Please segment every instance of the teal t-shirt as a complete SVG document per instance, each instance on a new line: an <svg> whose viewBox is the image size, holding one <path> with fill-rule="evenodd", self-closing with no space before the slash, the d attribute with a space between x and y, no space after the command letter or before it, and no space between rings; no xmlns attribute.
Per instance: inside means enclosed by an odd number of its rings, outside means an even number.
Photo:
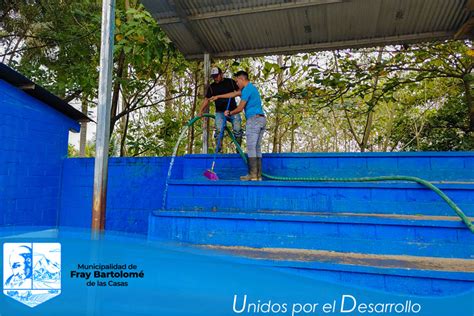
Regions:
<svg viewBox="0 0 474 316"><path fill-rule="evenodd" d="M250 82L243 88L241 92L241 100L246 101L245 111L245 115L246 119L248 119L258 114L264 114L262 106L261 97L259 92L255 86Z"/></svg>

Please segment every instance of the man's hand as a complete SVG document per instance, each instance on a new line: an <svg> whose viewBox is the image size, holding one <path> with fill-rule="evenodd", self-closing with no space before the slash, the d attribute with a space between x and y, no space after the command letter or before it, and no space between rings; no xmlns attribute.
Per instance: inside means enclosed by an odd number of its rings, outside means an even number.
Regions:
<svg viewBox="0 0 474 316"><path fill-rule="evenodd" d="M212 96L209 100L212 102L217 101L215 100L219 99L219 96Z"/></svg>
<svg viewBox="0 0 474 316"><path fill-rule="evenodd" d="M230 117L231 115L229 110L226 110L224 113L224 114L226 117Z"/></svg>

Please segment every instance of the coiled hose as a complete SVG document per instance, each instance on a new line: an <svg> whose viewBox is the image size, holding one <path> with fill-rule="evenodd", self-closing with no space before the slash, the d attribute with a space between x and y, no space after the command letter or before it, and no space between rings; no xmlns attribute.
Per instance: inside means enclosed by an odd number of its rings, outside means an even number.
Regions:
<svg viewBox="0 0 474 316"><path fill-rule="evenodd" d="M409 176L383 176L373 177L351 178L336 178L314 177L287 177L270 175L262 172L262 176L269 179L279 181L294 181L317 182L369 182L392 181L405 181L417 183L433 191L444 200L457 215L472 233L474 233L474 225L470 220L458 206L441 190L428 181L417 177ZM248 162L245 154L242 150L230 129L226 125L226 130L236 147L238 152L246 164ZM215 116L211 114L205 114L201 117L195 117L188 122L187 125L191 126L203 117L215 119Z"/></svg>

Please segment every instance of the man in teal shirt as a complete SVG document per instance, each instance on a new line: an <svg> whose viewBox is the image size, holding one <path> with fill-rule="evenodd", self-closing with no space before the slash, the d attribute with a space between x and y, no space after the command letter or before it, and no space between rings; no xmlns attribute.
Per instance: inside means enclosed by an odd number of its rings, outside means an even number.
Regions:
<svg viewBox="0 0 474 316"><path fill-rule="evenodd" d="M244 71L240 71L235 74L234 75L240 91L233 92L226 94L213 97L212 101L222 98L226 98L240 96L241 100L237 108L231 111L226 111L225 116L231 116L239 113L245 109L247 146L248 160L248 174L241 177L241 180L256 181L262 180L262 161L261 144L266 124L265 114L262 107L262 103L260 94L256 87L249 81L248 73Z"/></svg>

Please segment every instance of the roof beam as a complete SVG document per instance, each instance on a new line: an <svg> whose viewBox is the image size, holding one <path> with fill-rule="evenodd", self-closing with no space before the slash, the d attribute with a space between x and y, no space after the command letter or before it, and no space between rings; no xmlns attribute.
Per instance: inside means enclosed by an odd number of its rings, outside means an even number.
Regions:
<svg viewBox="0 0 474 316"><path fill-rule="evenodd" d="M461 39L467 37L471 37L473 36L474 24L474 17L472 17L465 23L464 23L456 33L454 36L455 39Z"/></svg>
<svg viewBox="0 0 474 316"><path fill-rule="evenodd" d="M459 29L454 36L455 39L461 39L467 37L471 37L473 36L474 24L474 15L473 17L471 13L471 16ZM474 0L469 0L466 4L465 9L469 12L473 12L474 10Z"/></svg>
<svg viewBox="0 0 474 316"><path fill-rule="evenodd" d="M389 45L396 45L406 43L414 43L432 40L442 40L452 38L454 34L453 32L429 32L431 33L413 34L378 38L358 39L346 41L342 41L327 43L319 43L281 47L271 48L266 48L237 51L230 51L217 53L212 57L225 59L236 57L273 55L276 54L293 54L305 52L309 52L330 50L354 48L373 47ZM198 59L202 58L202 54L198 55L185 56L190 59Z"/></svg>
<svg viewBox="0 0 474 316"><path fill-rule="evenodd" d="M183 24L190 34L194 35L196 41L199 46L201 51L210 53L211 52L212 52L210 45L201 37L200 37L198 33L190 22L189 18L187 15L182 3L183 0L176 0L174 1L176 12L179 17L179 22L183 23ZM167 1L170 2L170 0Z"/></svg>
<svg viewBox="0 0 474 316"><path fill-rule="evenodd" d="M36 85L32 83L33 84L23 84L17 85L17 89L18 88L22 90L34 90L36 86Z"/></svg>
<svg viewBox="0 0 474 316"><path fill-rule="evenodd" d="M293 0L292 2L288 2L280 4L263 5L261 6L238 9L215 11L185 17L189 21L193 21L210 19L233 16L267 12L274 11L283 10L287 10L315 6L347 2L350 0ZM183 22L181 16L169 18L160 19L156 22L160 25L179 23ZM179 3L179 0L175 1Z"/></svg>
<svg viewBox="0 0 474 316"><path fill-rule="evenodd" d="M467 4L466 5L466 9L469 11L474 11L474 0L469 0Z"/></svg>

